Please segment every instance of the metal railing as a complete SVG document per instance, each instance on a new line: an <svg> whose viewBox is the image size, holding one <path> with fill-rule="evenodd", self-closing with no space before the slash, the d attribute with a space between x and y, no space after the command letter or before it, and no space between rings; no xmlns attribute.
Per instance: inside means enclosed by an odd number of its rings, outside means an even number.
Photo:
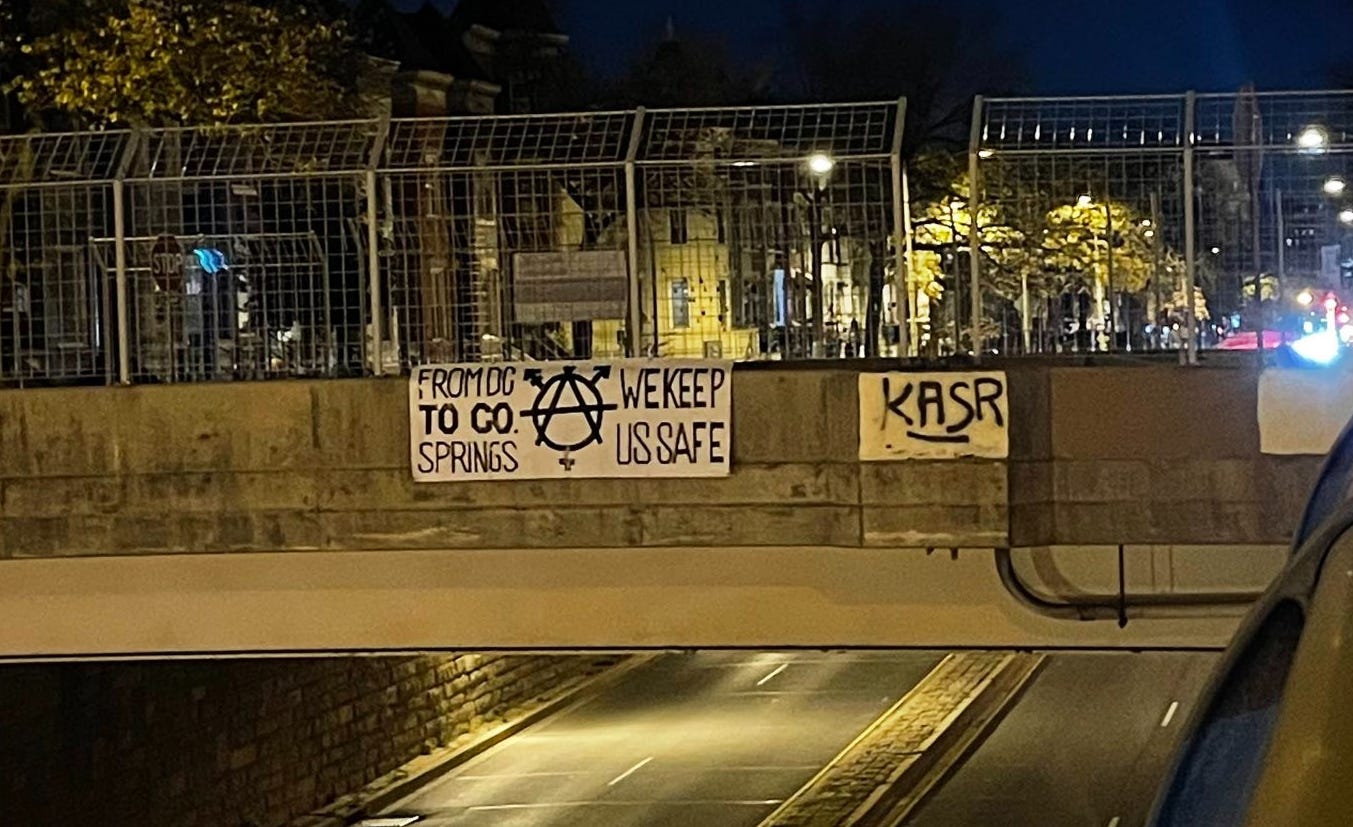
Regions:
<svg viewBox="0 0 1353 827"><path fill-rule="evenodd" d="M898 239L904 237L899 147L905 107L896 101L875 104L604 112L512 117L463 117L27 135L0 137L0 384L154 382L397 373L427 362L648 355L783 358L904 355L908 350Z"/></svg>
<svg viewBox="0 0 1353 827"><path fill-rule="evenodd" d="M978 99L969 151L969 180L977 183L971 206L961 203L964 219L955 223L974 304L965 317L946 320L989 352L1080 352L1177 350L1190 362L1199 348L1250 341L1249 348L1311 332L1304 324L1320 314L1312 299L1353 287L1353 200L1353 130L1353 91L1262 93L1245 90L1232 94L1193 94L1132 97ZM929 231L919 222L918 239Z"/></svg>

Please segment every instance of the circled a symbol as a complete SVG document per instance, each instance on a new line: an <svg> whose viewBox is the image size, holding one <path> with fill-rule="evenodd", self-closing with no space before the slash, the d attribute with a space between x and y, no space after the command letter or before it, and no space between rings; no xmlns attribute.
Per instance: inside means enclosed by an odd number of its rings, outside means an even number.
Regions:
<svg viewBox="0 0 1353 827"><path fill-rule="evenodd" d="M603 400L599 387L600 381L610 376L609 366L597 366L592 377L581 375L574 366L564 366L559 373L545 381L540 370L534 369L524 372L524 378L537 389L537 396L531 408L521 412L522 416L530 419L536 431L536 445L544 445L561 453L572 453L593 445L603 443L603 418L606 411L616 410L618 405Z"/></svg>

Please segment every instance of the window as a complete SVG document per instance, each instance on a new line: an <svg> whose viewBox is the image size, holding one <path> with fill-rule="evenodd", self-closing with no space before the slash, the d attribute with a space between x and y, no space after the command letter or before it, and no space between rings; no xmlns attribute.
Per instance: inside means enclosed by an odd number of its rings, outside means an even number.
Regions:
<svg viewBox="0 0 1353 827"><path fill-rule="evenodd" d="M672 322L674 328L686 328L690 326L689 288L687 279L674 279L671 286Z"/></svg>
<svg viewBox="0 0 1353 827"><path fill-rule="evenodd" d="M670 240L672 244L685 244L688 240L688 236L687 213L685 209L677 208L672 208L668 211L670 227Z"/></svg>

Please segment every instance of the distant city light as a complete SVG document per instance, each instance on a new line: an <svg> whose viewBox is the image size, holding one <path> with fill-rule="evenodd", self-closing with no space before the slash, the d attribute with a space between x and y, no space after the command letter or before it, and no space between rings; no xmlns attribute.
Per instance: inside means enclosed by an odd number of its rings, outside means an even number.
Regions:
<svg viewBox="0 0 1353 827"><path fill-rule="evenodd" d="M829 155L818 153L809 157L808 162L808 167L814 174L821 175L826 175L832 172L836 163Z"/></svg>
<svg viewBox="0 0 1353 827"><path fill-rule="evenodd" d="M1345 224L1353 224L1353 208L1349 208L1341 211L1338 215L1339 221Z"/></svg>
<svg viewBox="0 0 1353 827"><path fill-rule="evenodd" d="M1328 134L1322 126L1312 125L1305 128L1297 137L1296 141L1299 148L1310 153L1323 153L1328 145Z"/></svg>
<svg viewBox="0 0 1353 827"><path fill-rule="evenodd" d="M744 160L740 160L732 163L732 167L741 168L754 167L758 165L756 161Z"/></svg>
<svg viewBox="0 0 1353 827"><path fill-rule="evenodd" d="M994 156L995 152L990 149L983 149L978 152L978 157L982 159L989 159Z"/></svg>
<svg viewBox="0 0 1353 827"><path fill-rule="evenodd" d="M1141 222L1141 226L1144 228L1149 228L1153 226L1151 219L1143 219Z"/></svg>
<svg viewBox="0 0 1353 827"><path fill-rule="evenodd" d="M1077 205L1082 208L1090 207L1093 203L1093 199L1089 194L1078 196Z"/></svg>
<svg viewBox="0 0 1353 827"><path fill-rule="evenodd" d="M1303 290L1296 298L1297 303L1303 306L1310 306L1314 301L1314 294L1309 290Z"/></svg>
<svg viewBox="0 0 1353 827"><path fill-rule="evenodd" d="M1213 246L1209 251L1214 255L1220 255L1221 251L1220 247Z"/></svg>
<svg viewBox="0 0 1353 827"><path fill-rule="evenodd" d="M1345 180L1337 176L1327 178L1323 185L1323 191L1328 194L1333 195L1339 195L1343 193L1347 186Z"/></svg>
<svg viewBox="0 0 1353 827"><path fill-rule="evenodd" d="M1291 348L1299 356L1306 361L1321 365L1328 365L1338 360L1340 353L1340 343L1333 330L1325 330L1304 337L1292 343Z"/></svg>

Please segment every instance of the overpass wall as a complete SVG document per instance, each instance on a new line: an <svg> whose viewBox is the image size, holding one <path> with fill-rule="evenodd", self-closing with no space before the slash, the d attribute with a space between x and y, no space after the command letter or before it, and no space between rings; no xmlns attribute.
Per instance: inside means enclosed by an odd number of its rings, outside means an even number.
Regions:
<svg viewBox="0 0 1353 827"><path fill-rule="evenodd" d="M415 758L496 721L509 710L529 702L561 682L603 670L610 661L598 657L463 655L456 656L156 663L53 664L0 667L0 823L12 825L202 825L285 825L357 790Z"/></svg>
<svg viewBox="0 0 1353 827"><path fill-rule="evenodd" d="M1321 461L1316 456L1272 457L1259 453L1257 373L1249 369L1105 368L1021 368L1010 371L1010 461L858 462L857 373L839 370L737 371L734 384L733 473L727 479L538 481L415 485L410 475L406 383L399 379L34 390L0 395L0 556L13 557L320 550L797 546L850 548L1136 544L1282 544L1289 537Z"/></svg>
<svg viewBox="0 0 1353 827"><path fill-rule="evenodd" d="M1151 544L1172 545L1282 545L1289 542L1324 458L1318 455L1271 456L1261 453L1258 414L1259 372L1245 368L1101 367L1017 371L1011 375L1010 540L1016 546Z"/></svg>
<svg viewBox="0 0 1353 827"><path fill-rule="evenodd" d="M0 395L0 553L8 557L319 550L684 547L785 545L841 547L1000 545L1008 528L1006 469L1000 462L859 463L856 373L839 371L748 372L735 373L733 473L726 479L538 481L415 485L410 476L406 383L400 379L38 390Z"/></svg>

